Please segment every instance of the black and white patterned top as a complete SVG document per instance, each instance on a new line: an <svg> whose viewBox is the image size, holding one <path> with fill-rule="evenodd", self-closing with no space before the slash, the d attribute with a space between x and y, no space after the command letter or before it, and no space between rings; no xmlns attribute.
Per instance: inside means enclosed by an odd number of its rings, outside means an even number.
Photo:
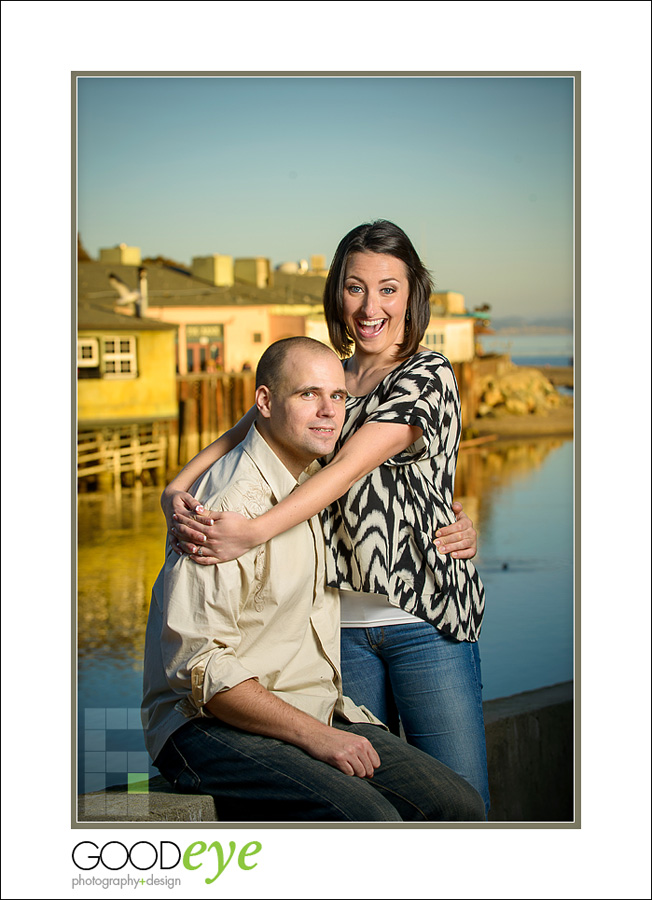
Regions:
<svg viewBox="0 0 652 900"><path fill-rule="evenodd" d="M345 590L388 595L390 602L428 622L456 640L477 641L484 611L484 588L471 561L440 554L432 541L437 528L456 521L452 508L457 451L460 438L460 406L456 380L450 362L437 352L425 351L412 356L393 370L366 396L348 398L345 426L333 453L366 422L386 422L418 426L423 433L419 440L357 482L347 494L322 513L327 547L327 584Z"/></svg>

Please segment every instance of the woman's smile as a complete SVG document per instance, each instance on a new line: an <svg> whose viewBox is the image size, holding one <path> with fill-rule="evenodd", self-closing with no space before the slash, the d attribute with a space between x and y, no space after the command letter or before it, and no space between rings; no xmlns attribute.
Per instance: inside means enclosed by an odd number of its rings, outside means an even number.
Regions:
<svg viewBox="0 0 652 900"><path fill-rule="evenodd" d="M379 334L387 319L379 319L369 320L357 319L356 322L358 329L364 336L375 336Z"/></svg>

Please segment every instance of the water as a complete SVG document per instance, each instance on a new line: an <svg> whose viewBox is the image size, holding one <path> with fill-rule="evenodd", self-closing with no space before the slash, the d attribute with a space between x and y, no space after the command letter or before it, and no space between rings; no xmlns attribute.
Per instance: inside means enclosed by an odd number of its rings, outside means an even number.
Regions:
<svg viewBox="0 0 652 900"><path fill-rule="evenodd" d="M482 494L477 521L480 538L476 563L486 588L486 613L480 641L484 699L491 699L573 679L573 446L572 441L559 441L512 445L512 461L504 464L511 476L494 478Z"/></svg>
<svg viewBox="0 0 652 900"><path fill-rule="evenodd" d="M479 339L485 353L508 353L516 365L545 366L568 366L573 364L574 352L573 335L569 333L553 334L504 334L499 333L492 335L482 335Z"/></svg>
<svg viewBox="0 0 652 900"><path fill-rule="evenodd" d="M573 446L570 440L549 439L490 445L460 454L456 489L480 534L480 551L476 561L487 591L487 609L480 643L485 700L573 679L573 587L572 582ZM144 749L139 716L145 630L151 587L163 562L164 522L158 503L158 489L138 488L116 494L81 495L79 499L78 610L79 655L78 669L80 792L126 782L128 773L155 774Z"/></svg>

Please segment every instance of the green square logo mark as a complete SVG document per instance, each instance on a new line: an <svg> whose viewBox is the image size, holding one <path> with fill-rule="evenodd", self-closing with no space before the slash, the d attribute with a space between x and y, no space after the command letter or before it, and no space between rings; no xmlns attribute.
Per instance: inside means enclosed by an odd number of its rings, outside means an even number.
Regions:
<svg viewBox="0 0 652 900"><path fill-rule="evenodd" d="M147 773L127 773L128 783L128 794L149 794L149 778Z"/></svg>

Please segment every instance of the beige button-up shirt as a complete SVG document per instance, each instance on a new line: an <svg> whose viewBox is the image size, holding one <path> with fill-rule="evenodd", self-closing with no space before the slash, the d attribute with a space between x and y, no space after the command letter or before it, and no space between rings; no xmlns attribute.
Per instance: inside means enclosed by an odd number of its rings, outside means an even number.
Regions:
<svg viewBox="0 0 652 900"><path fill-rule="evenodd" d="M323 533L317 516L255 548L237 560L213 566L200 566L166 548L166 561L154 585L146 634L142 717L148 751L155 760L169 736L192 717L211 714L203 707L213 696L251 678L288 703L329 725L335 711L351 722L380 722L369 712L342 695L339 667L339 603L337 591L325 586ZM190 490L207 508L235 511L250 517L258 516L287 495L313 471L305 471L297 482L253 425L244 442L212 466Z"/></svg>

